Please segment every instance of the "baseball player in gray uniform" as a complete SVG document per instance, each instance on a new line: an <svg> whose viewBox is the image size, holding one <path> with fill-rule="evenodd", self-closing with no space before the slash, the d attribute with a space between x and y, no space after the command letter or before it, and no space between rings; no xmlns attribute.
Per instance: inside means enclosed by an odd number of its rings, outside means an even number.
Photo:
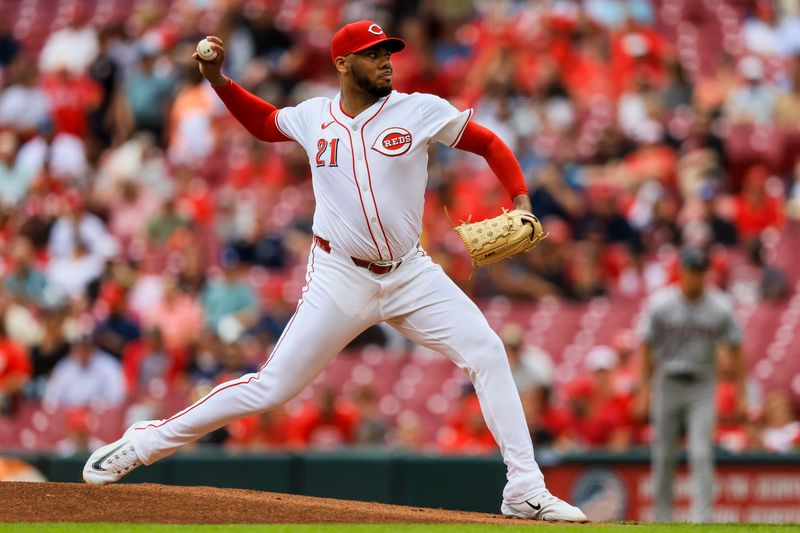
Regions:
<svg viewBox="0 0 800 533"><path fill-rule="evenodd" d="M739 398L743 399L744 365L740 347L742 333L734 315L733 304L723 292L706 286L706 275L709 263L706 253L696 249L686 248L681 251L680 283L653 294L648 302L640 324L640 334L643 341L642 387L637 407L642 418L649 411L654 429L652 448L652 462L656 521L672 520L672 485L676 463L680 428L684 423L688 434L688 453L692 476L691 483L692 502L690 520L696 522L711 521L713 478L713 434L716 414L717 352L720 342L726 344L736 364ZM739 412L744 413L745 405L742 399Z"/></svg>

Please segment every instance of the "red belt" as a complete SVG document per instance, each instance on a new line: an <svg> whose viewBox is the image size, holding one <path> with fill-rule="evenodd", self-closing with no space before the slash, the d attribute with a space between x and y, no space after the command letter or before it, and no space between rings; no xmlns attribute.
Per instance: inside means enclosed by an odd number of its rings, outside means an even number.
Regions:
<svg viewBox="0 0 800 533"><path fill-rule="evenodd" d="M352 256L351 259L355 265L368 270L376 274L381 275L386 274L398 268L403 261L399 259L396 263L388 264L382 264L381 262L369 261L361 259ZM314 241L321 249L327 253L331 252L331 242L318 236L314 235Z"/></svg>

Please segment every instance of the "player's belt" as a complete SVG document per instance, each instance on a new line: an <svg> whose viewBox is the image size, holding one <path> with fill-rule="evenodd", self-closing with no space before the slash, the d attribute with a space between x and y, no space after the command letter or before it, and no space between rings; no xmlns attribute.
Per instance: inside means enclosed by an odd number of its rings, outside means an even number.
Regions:
<svg viewBox="0 0 800 533"><path fill-rule="evenodd" d="M701 379L699 375L695 373L689 372L676 372L665 375L667 378L676 381L687 383L695 382Z"/></svg>
<svg viewBox="0 0 800 533"><path fill-rule="evenodd" d="M366 269L376 274L383 275L391 272L397 269L402 262L402 259L390 260L368 261L353 257L351 257L352 261L358 266Z"/></svg>
<svg viewBox="0 0 800 533"><path fill-rule="evenodd" d="M389 273L397 269L402 263L402 259L370 261L350 256L355 265L366 269L375 274L382 275ZM327 253L331 253L331 242L314 234L314 241L321 249Z"/></svg>

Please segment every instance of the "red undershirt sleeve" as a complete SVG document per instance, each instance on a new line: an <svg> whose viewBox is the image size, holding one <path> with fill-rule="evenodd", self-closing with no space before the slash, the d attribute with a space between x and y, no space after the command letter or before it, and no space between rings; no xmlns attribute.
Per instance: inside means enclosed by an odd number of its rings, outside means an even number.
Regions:
<svg viewBox="0 0 800 533"><path fill-rule="evenodd" d="M274 106L250 93L229 79L228 83L221 87L215 87L214 89L233 116L254 136L260 140L267 142L281 142L293 140L282 132L277 125L277 117L279 110Z"/></svg>
<svg viewBox="0 0 800 533"><path fill-rule="evenodd" d="M454 147L462 150L471 152L484 157L492 171L493 171L512 200L520 194L528 194L523 172L516 158L511 150L497 135L487 128L469 120L460 139Z"/></svg>

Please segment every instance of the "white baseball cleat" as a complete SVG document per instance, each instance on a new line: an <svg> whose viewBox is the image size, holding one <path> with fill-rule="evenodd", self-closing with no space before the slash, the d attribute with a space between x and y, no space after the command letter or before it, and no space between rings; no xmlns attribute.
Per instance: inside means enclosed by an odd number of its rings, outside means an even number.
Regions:
<svg viewBox="0 0 800 533"><path fill-rule="evenodd" d="M116 482L143 464L137 454L130 433L138 427L151 421L145 421L134 424L128 428L120 439L100 448L91 454L83 469L83 478L86 483L96 485L102 485Z"/></svg>
<svg viewBox="0 0 800 533"><path fill-rule="evenodd" d="M538 495L530 499L520 503L511 504L504 501L501 506L501 511L503 515L516 518L536 520L566 522L588 522L587 518L579 508L573 506L554 496L549 491L545 490Z"/></svg>

